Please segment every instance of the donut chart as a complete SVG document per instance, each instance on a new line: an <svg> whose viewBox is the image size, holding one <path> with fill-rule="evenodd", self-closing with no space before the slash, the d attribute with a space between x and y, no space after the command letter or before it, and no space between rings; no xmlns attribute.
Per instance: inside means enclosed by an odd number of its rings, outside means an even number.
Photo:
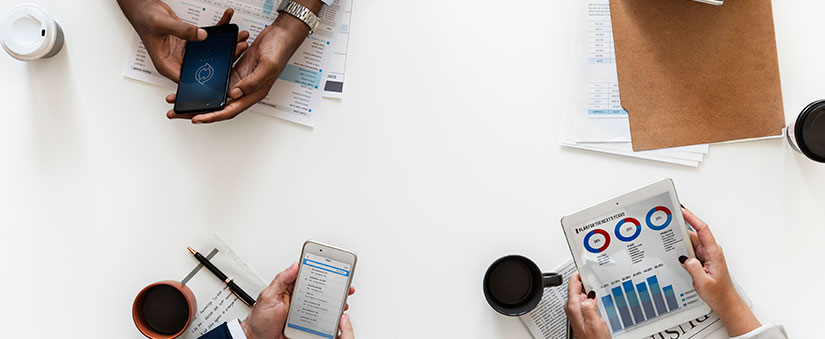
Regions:
<svg viewBox="0 0 825 339"><path fill-rule="evenodd" d="M610 237L608 232L604 230L600 229L594 229L585 236L584 241L584 246L587 251L596 254L600 253L606 250L610 243ZM604 243L598 248L591 246L590 241L595 234L603 235L604 239Z"/></svg>
<svg viewBox="0 0 825 339"><path fill-rule="evenodd" d="M637 219L628 217L618 222L615 228L614 232L617 238L623 242L627 242L635 240L639 236L641 232L641 223ZM635 225L635 231L629 236L625 237L622 233L622 227L628 223ZM647 224L650 225L650 223Z"/></svg>
<svg viewBox="0 0 825 339"><path fill-rule="evenodd" d="M646 218L646 223L649 228L653 230L658 231L662 230L668 227L672 221L673 216L671 211L667 208L663 206L657 206L652 209L647 213ZM662 212L666 214L666 220L660 225L655 225L653 219L655 212ZM659 221L662 217L658 217L655 221Z"/></svg>

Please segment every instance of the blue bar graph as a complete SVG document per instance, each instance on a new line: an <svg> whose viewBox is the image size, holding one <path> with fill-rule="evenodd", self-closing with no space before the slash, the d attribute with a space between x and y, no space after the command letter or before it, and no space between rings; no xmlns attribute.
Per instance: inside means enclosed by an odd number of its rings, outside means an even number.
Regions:
<svg viewBox="0 0 825 339"><path fill-rule="evenodd" d="M654 275L647 278L647 280L656 308L658 314L660 315L668 312L659 285L657 277Z"/></svg>
<svg viewBox="0 0 825 339"><path fill-rule="evenodd" d="M648 292L647 285L643 282L636 285L637 290L643 307L648 319L652 318L656 316L655 310L649 293Z"/></svg>
<svg viewBox="0 0 825 339"><path fill-rule="evenodd" d="M644 315L640 304L635 291L633 283L630 279L622 284L635 321L635 323L639 323L645 321L646 319Z"/></svg>
<svg viewBox="0 0 825 339"><path fill-rule="evenodd" d="M634 323L627 303L620 287L616 287L611 290L620 314L623 323L625 328L632 326Z"/></svg>
<svg viewBox="0 0 825 339"><path fill-rule="evenodd" d="M607 318L613 333L641 324L648 320L669 312L677 311L680 307L673 285L661 286L657 275L651 275L639 283L629 280L623 282L618 286L611 288L609 294L601 297L602 304L606 313Z"/></svg>
<svg viewBox="0 0 825 339"><path fill-rule="evenodd" d="M673 290L672 285L668 285L663 288L664 294L667 301L668 306L671 312L679 308L678 303L676 299L675 294Z"/></svg>
<svg viewBox="0 0 825 339"><path fill-rule="evenodd" d="M607 296L602 297L602 302L605 310L606 310L609 322L611 326L613 332L616 332L622 329L622 326L619 320L619 317L616 311L614 304L610 295L605 295Z"/></svg>

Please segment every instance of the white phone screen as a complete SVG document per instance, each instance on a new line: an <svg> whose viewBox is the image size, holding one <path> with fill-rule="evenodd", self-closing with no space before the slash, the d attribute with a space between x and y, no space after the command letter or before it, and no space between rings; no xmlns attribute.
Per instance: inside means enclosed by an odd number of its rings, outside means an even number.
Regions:
<svg viewBox="0 0 825 339"><path fill-rule="evenodd" d="M337 326L339 314L348 288L348 283L351 273L351 265L310 253L304 253L291 307L293 310L290 314L287 325L290 328L316 335L323 338L334 338L338 330Z"/></svg>

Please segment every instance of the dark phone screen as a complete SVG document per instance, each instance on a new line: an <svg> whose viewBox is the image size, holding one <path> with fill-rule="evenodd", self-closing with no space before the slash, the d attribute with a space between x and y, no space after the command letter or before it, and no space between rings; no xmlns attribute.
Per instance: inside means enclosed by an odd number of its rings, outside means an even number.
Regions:
<svg viewBox="0 0 825 339"><path fill-rule="evenodd" d="M237 29L229 29L222 27L217 29L213 28L207 28L208 36L205 41L187 42L178 88L175 106L176 112L185 112L210 111L223 106L226 100L226 92L229 79L229 70L231 66L232 56L237 38Z"/></svg>

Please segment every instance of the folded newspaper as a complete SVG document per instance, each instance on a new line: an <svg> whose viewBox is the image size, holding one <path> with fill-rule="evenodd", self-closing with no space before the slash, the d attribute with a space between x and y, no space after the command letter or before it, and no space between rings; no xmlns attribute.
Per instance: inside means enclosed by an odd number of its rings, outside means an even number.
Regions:
<svg viewBox="0 0 825 339"><path fill-rule="evenodd" d="M564 276L564 284L558 287L545 289L542 299L535 309L519 318L534 338L539 339L563 339L568 338L567 327L567 318L563 308L567 298L567 284L569 276L576 271L576 267L572 259L557 268L556 272ZM700 339L708 336L717 330L723 328L723 324L718 316L711 312L704 316L664 331L650 335L644 339L672 338L674 334L679 334L678 338ZM752 303L734 280L734 285L739 293L750 307Z"/></svg>

